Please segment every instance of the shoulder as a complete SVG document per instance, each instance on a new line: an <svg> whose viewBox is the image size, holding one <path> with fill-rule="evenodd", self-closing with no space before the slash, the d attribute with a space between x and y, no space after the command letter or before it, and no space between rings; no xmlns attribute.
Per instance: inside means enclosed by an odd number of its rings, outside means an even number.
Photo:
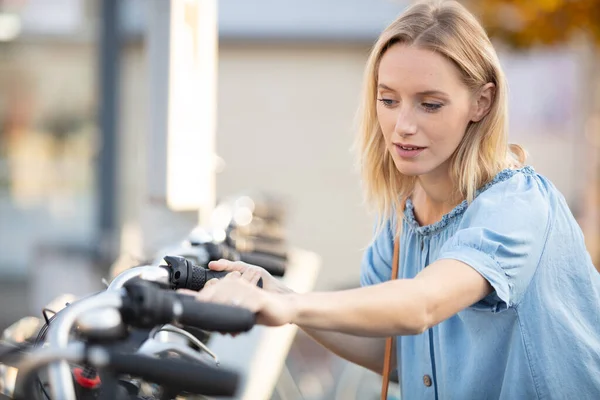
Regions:
<svg viewBox="0 0 600 400"><path fill-rule="evenodd" d="M532 167L528 166L517 170L505 170L501 172L490 182L481 189L479 194L466 209L463 220L466 224L473 219L485 218L487 220L496 218L506 222L516 219L533 221L541 223L548 219L551 209L551 192L555 191L554 187L547 179L536 173Z"/></svg>
<svg viewBox="0 0 600 400"><path fill-rule="evenodd" d="M494 288L494 293L478 304L484 308L497 311L519 304L541 260L551 228L552 190L545 179L529 168L504 171L485 187L467 208L452 237L443 245L438 258L449 258L461 261L478 271Z"/></svg>

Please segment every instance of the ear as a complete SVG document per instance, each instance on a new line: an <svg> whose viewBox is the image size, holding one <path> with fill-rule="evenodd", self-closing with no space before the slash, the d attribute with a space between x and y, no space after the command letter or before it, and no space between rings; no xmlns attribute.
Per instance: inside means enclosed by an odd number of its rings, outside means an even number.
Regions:
<svg viewBox="0 0 600 400"><path fill-rule="evenodd" d="M471 116L471 121L477 122L484 118L489 112L494 100L495 94L495 84L490 82L484 85L474 99Z"/></svg>

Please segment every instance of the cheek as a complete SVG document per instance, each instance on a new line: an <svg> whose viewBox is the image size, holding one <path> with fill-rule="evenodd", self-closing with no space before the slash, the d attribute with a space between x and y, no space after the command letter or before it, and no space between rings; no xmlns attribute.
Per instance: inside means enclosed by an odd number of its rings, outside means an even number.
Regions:
<svg viewBox="0 0 600 400"><path fill-rule="evenodd" d="M395 117L390 110L380 110L380 106L377 109L377 119L381 130L385 139L386 143L389 143L393 134L395 126Z"/></svg>
<svg viewBox="0 0 600 400"><path fill-rule="evenodd" d="M437 116L438 118L429 119L427 124L429 127L429 133L428 138L432 144L436 144L446 146L457 146L463 138L468 123L467 112L459 112L450 110L446 110L446 112Z"/></svg>

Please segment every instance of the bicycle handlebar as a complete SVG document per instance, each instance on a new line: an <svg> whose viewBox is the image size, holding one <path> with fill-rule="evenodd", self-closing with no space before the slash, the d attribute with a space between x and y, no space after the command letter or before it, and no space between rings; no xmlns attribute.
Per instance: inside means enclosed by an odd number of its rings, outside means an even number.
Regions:
<svg viewBox="0 0 600 400"><path fill-rule="evenodd" d="M121 308L121 312L124 322L135 327L148 328L161 324L176 322L205 330L216 330L222 332L244 332L250 330L255 325L255 315L247 309L219 304L196 301L194 297L164 290L157 289L153 284L140 280L124 285L127 295L123 297L123 304Z"/></svg>
<svg viewBox="0 0 600 400"><path fill-rule="evenodd" d="M271 275L280 277L284 276L286 269L286 261L282 259L277 257L259 253L240 253L240 260L249 264L256 265L261 267L268 271Z"/></svg>
<svg viewBox="0 0 600 400"><path fill-rule="evenodd" d="M122 284L121 289L107 291L74 303L57 314L48 332L49 348L59 350L68 348L70 331L80 315L108 308L112 308L120 311L122 322L135 327L150 327L167 323L177 322L207 330L217 330L223 332L235 332L248 331L254 324L256 316L248 310L235 307L196 301L194 298L157 287L159 283L165 284L163 280L151 282L140 279L146 270L160 267L142 267L137 273L128 275L132 278ZM51 361L48 376L54 399L75 400L75 395L69 365L65 360ZM159 375L164 373L163 360L155 364L148 364L150 369L157 367L156 371L144 369L139 371L149 374L154 373ZM193 376L188 373L181 375L183 380L189 379ZM171 364L182 368L183 364ZM196 375L192 380L200 381ZM123 369L121 372L132 373ZM175 382L172 378L168 382ZM94 326L88 329L94 330Z"/></svg>
<svg viewBox="0 0 600 400"><path fill-rule="evenodd" d="M190 247L182 248L183 253L178 255L185 257L188 252L190 257L194 258L201 266L206 267L208 262L223 259L234 261L244 261L261 267L268 271L271 275L278 276L284 276L288 259L288 248L280 243L269 242L256 237L246 237L230 232L223 237L219 237L209 231L198 228L189 236L189 241Z"/></svg>
<svg viewBox="0 0 600 400"><path fill-rule="evenodd" d="M108 360L107 367L118 373L123 373L138 377L150 382L168 386L170 388L175 388L179 391L183 391L211 396L230 396L234 395L238 386L239 378L237 373L220 368L212 367L179 359L162 359L136 354L108 353Z"/></svg>
<svg viewBox="0 0 600 400"><path fill-rule="evenodd" d="M165 256L164 259L167 263L167 267L169 271L169 281L171 289L187 289L195 291L198 291L202 289L208 281L214 278L220 279L229 273L225 271L215 271L199 266L195 265L183 257L177 256ZM260 278L257 284L258 287L262 288L263 284L262 278Z"/></svg>
<svg viewBox="0 0 600 400"><path fill-rule="evenodd" d="M158 358L137 354L130 354L112 351L97 345L89 346L79 343L60 350L45 348L31 354L19 366L20 375L19 386L15 391L18 395L17 400L26 399L31 400L32 378L34 373L45 365L58 360L76 363L84 363L95 368L104 368L119 374L126 374L140 378L146 381L164 385L179 392L200 393L211 396L233 396L237 389L239 381L239 375L233 371L178 359Z"/></svg>
<svg viewBox="0 0 600 400"><path fill-rule="evenodd" d="M184 311L178 320L181 324L191 326L209 331L228 332L236 333L249 331L255 325L256 317L253 313L245 309L218 304L206 303L197 301L193 297L185 295L178 295Z"/></svg>

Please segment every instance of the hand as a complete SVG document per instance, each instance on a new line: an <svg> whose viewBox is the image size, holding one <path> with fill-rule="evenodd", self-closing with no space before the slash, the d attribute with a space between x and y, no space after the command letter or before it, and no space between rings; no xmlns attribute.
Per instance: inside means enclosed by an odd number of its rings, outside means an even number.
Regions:
<svg viewBox="0 0 600 400"><path fill-rule="evenodd" d="M195 298L200 301L218 303L245 308L257 314L257 323L262 325L271 326L280 326L291 322L294 315L293 300L290 294L284 294L271 292L258 288L255 283L243 278L242 274L238 271L233 271L220 280L215 280L210 284L205 286L199 293L195 294Z"/></svg>
<svg viewBox="0 0 600 400"><path fill-rule="evenodd" d="M258 266L249 264L239 261L235 262L223 259L217 261L213 261L208 264L209 269L216 271L224 271L231 272L235 271L239 272L244 280L254 285L258 284L258 279L262 278L263 284L263 290L276 293L293 293L293 291L275 278L263 268ZM209 286L216 283L217 279L215 278L205 284Z"/></svg>

